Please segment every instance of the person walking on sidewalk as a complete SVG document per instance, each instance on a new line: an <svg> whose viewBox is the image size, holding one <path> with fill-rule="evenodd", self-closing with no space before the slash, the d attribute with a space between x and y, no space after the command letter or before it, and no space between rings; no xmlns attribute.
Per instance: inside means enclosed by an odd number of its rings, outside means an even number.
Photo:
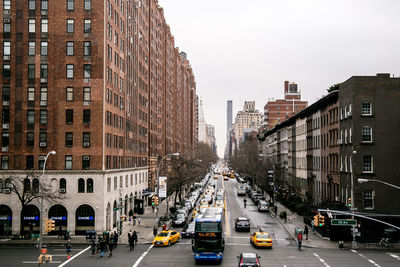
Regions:
<svg viewBox="0 0 400 267"><path fill-rule="evenodd" d="M276 214L277 216L277 211L278 209L276 204L274 207L275 216Z"/></svg>
<svg viewBox="0 0 400 267"><path fill-rule="evenodd" d="M138 236L136 231L134 229L133 235L133 239L135 243L136 245L138 241Z"/></svg>
<svg viewBox="0 0 400 267"><path fill-rule="evenodd" d="M107 245L105 240L103 239L102 238L99 242L100 252L100 257L103 257L106 246Z"/></svg>
<svg viewBox="0 0 400 267"><path fill-rule="evenodd" d="M303 237L302 233L300 230L297 235L298 246L298 250L301 250L302 243Z"/></svg>
<svg viewBox="0 0 400 267"><path fill-rule="evenodd" d="M118 239L119 235L117 231L114 231L114 240L113 241L115 242L113 242L115 246L116 247L117 247Z"/></svg>
<svg viewBox="0 0 400 267"><path fill-rule="evenodd" d="M114 246L115 238L114 240L115 236L114 233L111 233L110 239L108 243L109 257L112 257L112 251Z"/></svg>
<svg viewBox="0 0 400 267"><path fill-rule="evenodd" d="M94 239L91 240L91 246L90 244L91 248L91 256L94 256L96 249L96 244Z"/></svg>
<svg viewBox="0 0 400 267"><path fill-rule="evenodd" d="M139 228L141 223L141 218L138 218L138 222Z"/></svg>
<svg viewBox="0 0 400 267"><path fill-rule="evenodd" d="M308 225L305 225L304 230L305 240L308 240L308 236L309 230L307 226Z"/></svg>
<svg viewBox="0 0 400 267"><path fill-rule="evenodd" d="M72 240L68 239L65 245L66 246L67 254L67 259L70 259L71 257L72 246L71 241Z"/></svg>
<svg viewBox="0 0 400 267"><path fill-rule="evenodd" d="M133 251L134 249L135 243L132 231L130 230L128 234L128 242L130 247L130 251Z"/></svg>

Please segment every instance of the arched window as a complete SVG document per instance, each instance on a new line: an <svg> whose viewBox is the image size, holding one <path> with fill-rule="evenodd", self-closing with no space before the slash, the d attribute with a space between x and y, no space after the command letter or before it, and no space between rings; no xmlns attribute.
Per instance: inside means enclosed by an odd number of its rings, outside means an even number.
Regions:
<svg viewBox="0 0 400 267"><path fill-rule="evenodd" d="M80 178L78 181L78 193L84 193L85 191L85 182L83 178Z"/></svg>
<svg viewBox="0 0 400 267"><path fill-rule="evenodd" d="M92 178L88 178L87 181L87 193L93 193L93 180Z"/></svg>
<svg viewBox="0 0 400 267"><path fill-rule="evenodd" d="M11 179L7 178L6 180L5 178L5 188L11 188Z"/></svg>
<svg viewBox="0 0 400 267"><path fill-rule="evenodd" d="M24 192L29 192L31 190L31 186L30 181L28 178L25 178L23 183L24 185Z"/></svg>
<svg viewBox="0 0 400 267"><path fill-rule="evenodd" d="M33 178L32 187L33 193L35 194L39 193L39 181L36 177L34 180Z"/></svg>
<svg viewBox="0 0 400 267"><path fill-rule="evenodd" d="M60 193L66 193L66 180L65 178L61 178L59 182L59 185Z"/></svg>
<svg viewBox="0 0 400 267"><path fill-rule="evenodd" d="M0 179L0 193L3 193L3 181L4 180Z"/></svg>

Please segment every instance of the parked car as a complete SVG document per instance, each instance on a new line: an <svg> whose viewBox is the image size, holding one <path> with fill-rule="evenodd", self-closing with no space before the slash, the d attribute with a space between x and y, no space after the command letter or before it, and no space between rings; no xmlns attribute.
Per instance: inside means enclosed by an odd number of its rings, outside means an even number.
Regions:
<svg viewBox="0 0 400 267"><path fill-rule="evenodd" d="M177 214L172 221L172 225L175 227L181 227L185 225L186 223L186 218L183 214L179 213L181 214Z"/></svg>
<svg viewBox="0 0 400 267"><path fill-rule="evenodd" d="M265 197L263 195L259 194L257 196L256 194L253 198L253 201L255 205L258 205L259 201L261 201L265 200Z"/></svg>
<svg viewBox="0 0 400 267"><path fill-rule="evenodd" d="M186 218L188 214L188 212L184 209L178 209L176 212L176 214L183 214Z"/></svg>
<svg viewBox="0 0 400 267"><path fill-rule="evenodd" d="M185 226L184 227L181 234L182 237L194 237L195 226L195 222L191 222L193 223L190 223Z"/></svg>
<svg viewBox="0 0 400 267"><path fill-rule="evenodd" d="M238 231L246 231L250 232L250 219L243 217L239 217L235 219L235 230Z"/></svg>
<svg viewBox="0 0 400 267"><path fill-rule="evenodd" d="M269 211L269 206L268 202L264 201L259 201L258 206L258 211Z"/></svg>
<svg viewBox="0 0 400 267"><path fill-rule="evenodd" d="M238 261L238 266L241 267L261 267L260 262L260 256L259 256L255 253L241 253L238 257L237 255Z"/></svg>

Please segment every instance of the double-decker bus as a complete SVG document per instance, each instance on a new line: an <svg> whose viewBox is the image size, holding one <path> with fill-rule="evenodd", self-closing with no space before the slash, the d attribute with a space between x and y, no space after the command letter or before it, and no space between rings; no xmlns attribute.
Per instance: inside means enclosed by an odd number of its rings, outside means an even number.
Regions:
<svg viewBox="0 0 400 267"><path fill-rule="evenodd" d="M225 243L224 239L223 224L223 208L209 208L204 211L205 212L196 218L195 225L195 229L194 238L192 241L192 249L194 253L194 258L196 262L209 261L222 262L223 258L223 254Z"/></svg>

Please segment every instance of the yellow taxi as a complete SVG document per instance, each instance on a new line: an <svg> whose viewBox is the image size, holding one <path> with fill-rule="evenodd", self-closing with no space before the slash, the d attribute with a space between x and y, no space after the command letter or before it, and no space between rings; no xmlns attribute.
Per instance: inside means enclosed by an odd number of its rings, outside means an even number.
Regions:
<svg viewBox="0 0 400 267"><path fill-rule="evenodd" d="M179 242L181 239L179 232L175 231L168 230L166 231L162 231L154 238L153 242L153 246L169 246L173 243Z"/></svg>
<svg viewBox="0 0 400 267"><path fill-rule="evenodd" d="M218 175L214 175L214 179L218 179Z"/></svg>
<svg viewBox="0 0 400 267"><path fill-rule="evenodd" d="M225 211L225 207L224 202L223 200L216 200L215 203L215 207L220 207L224 209Z"/></svg>
<svg viewBox="0 0 400 267"><path fill-rule="evenodd" d="M199 209L201 210L201 209L205 208L209 208L209 206L208 202L201 202L200 205Z"/></svg>
<svg viewBox="0 0 400 267"><path fill-rule="evenodd" d="M199 207L195 207L193 210L192 214L192 218L194 218L198 216L196 215L199 211Z"/></svg>
<svg viewBox="0 0 400 267"><path fill-rule="evenodd" d="M267 232L254 232L250 237L250 243L254 245L256 247L265 247L272 248L273 242L272 243L272 239L270 236Z"/></svg>

